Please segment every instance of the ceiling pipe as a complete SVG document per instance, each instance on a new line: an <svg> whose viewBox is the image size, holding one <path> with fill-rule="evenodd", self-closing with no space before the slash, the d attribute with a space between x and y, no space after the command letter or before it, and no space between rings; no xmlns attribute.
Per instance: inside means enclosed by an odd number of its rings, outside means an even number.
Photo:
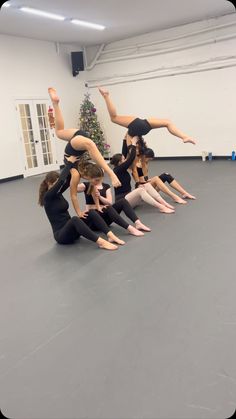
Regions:
<svg viewBox="0 0 236 419"><path fill-rule="evenodd" d="M105 82L103 83L107 85L105 86L114 85L128 83L130 83L151 79L163 78L181 75L188 74L199 73L208 71L217 70L225 68L236 67L236 61L230 64L216 64L215 66L211 66L201 69L191 69L183 71L171 72L167 74L152 75L144 76L137 78L132 78L124 80L103 81ZM89 88L93 88L97 87L97 83L90 83L88 80L88 86Z"/></svg>
<svg viewBox="0 0 236 419"><path fill-rule="evenodd" d="M100 45L99 49L96 54L94 58L89 66L86 66L86 70L90 71L91 70L93 69L98 62L98 59L101 54L101 53L105 46L105 43L104 43Z"/></svg>
<svg viewBox="0 0 236 419"><path fill-rule="evenodd" d="M162 40L144 43L131 46L109 49L106 50L101 53L101 55L110 53L124 51L130 49L147 47L148 46L156 45L164 43L170 42L187 38L193 36L214 31L219 29L228 28L236 25L236 21L228 23L225 24L217 25L213 27L203 29L174 37Z"/></svg>
<svg viewBox="0 0 236 419"><path fill-rule="evenodd" d="M224 41L236 38L236 34L231 34L233 35L227 35L209 40L209 39L204 41L192 43L188 45L169 48L157 51L153 51L144 53L125 56L119 57L115 57L108 59L101 60L97 60L96 65L101 64L118 61L122 61L152 56L170 53L197 47Z"/></svg>

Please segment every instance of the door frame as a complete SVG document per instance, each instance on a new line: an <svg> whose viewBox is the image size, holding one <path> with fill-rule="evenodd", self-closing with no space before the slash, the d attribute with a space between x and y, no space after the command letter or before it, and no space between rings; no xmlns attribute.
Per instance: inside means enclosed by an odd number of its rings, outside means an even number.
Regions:
<svg viewBox="0 0 236 419"><path fill-rule="evenodd" d="M44 103L47 107L51 104L48 98L33 97L29 97L24 99L15 98L15 108L17 116L17 135L21 144L22 155L23 159L23 174L24 178L45 173L50 171L57 170L60 168L58 161L55 140L55 135L50 128L48 130L50 137L51 142L52 156L54 163L49 165L45 165L43 161L42 144L41 142L39 125L37 122L38 117L37 115L36 106L37 102L39 104ZM29 104L30 108L31 119L32 127L34 135L37 139L38 143L35 142L37 159L38 161L38 166L33 168L29 169L26 155L25 146L22 130L21 119L19 109L19 104Z"/></svg>

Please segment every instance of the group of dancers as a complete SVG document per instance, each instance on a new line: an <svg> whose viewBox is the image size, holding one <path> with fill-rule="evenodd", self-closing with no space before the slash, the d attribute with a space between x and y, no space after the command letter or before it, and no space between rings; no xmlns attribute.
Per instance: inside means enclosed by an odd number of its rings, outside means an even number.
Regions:
<svg viewBox="0 0 236 419"><path fill-rule="evenodd" d="M67 142L64 155L65 166L61 172L53 171L47 173L39 188L39 203L45 210L48 219L51 224L55 240L60 244L72 244L81 236L96 243L100 248L111 250L118 250L118 246L126 243L111 231L111 224L115 223L134 236L139 237L143 236L145 232L151 232L150 228L143 223L133 209L142 202L157 208L160 212L170 214L175 212L175 208L163 199L159 192L160 191L167 195L175 202L181 204L187 204L186 199L197 199L189 193L168 173L148 179L148 162L155 157L153 150L149 148L143 138L151 129L166 127L170 133L179 138L185 143L195 144L195 140L181 132L170 120L151 118L145 120L131 116L123 116L117 115L116 108L112 102L108 91L98 88L104 99L112 122L127 128L127 132L123 141L122 152L114 155L110 162L114 169L112 170L103 158L94 142L89 138L87 132L76 129L64 129L64 119L59 105L60 100L54 87L48 89L54 111L54 118L55 132L57 137ZM70 194L76 216L71 217L68 211L70 205L62 194L70 187ZM115 202L113 203L111 186L103 181L105 172L110 178L115 192ZM84 193L86 205L85 211L81 210L78 197L78 193ZM130 171L132 173L136 188L132 191ZM166 182L175 190L179 192L181 196L177 195L167 186ZM125 213L130 222L121 217L121 212ZM106 238L105 240L98 232L103 232ZM81 183L81 178L86 180ZM86 157L88 153L90 161Z"/></svg>

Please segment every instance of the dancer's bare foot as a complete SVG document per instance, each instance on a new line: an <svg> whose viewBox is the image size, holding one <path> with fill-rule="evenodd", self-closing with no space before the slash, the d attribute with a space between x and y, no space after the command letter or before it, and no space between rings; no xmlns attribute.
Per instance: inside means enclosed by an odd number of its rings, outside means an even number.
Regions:
<svg viewBox="0 0 236 419"><path fill-rule="evenodd" d="M117 250L118 248L119 247L115 245L106 240L102 239L104 238L99 237L97 241L98 246L103 249L110 250Z"/></svg>
<svg viewBox="0 0 236 419"><path fill-rule="evenodd" d="M176 195L175 201L176 203L183 204L187 204L187 202L181 198L177 196Z"/></svg>
<svg viewBox="0 0 236 419"><path fill-rule="evenodd" d="M109 95L109 91L105 90L104 88L98 87L99 91L104 98L108 96Z"/></svg>
<svg viewBox="0 0 236 419"><path fill-rule="evenodd" d="M159 207L159 211L162 213L171 214L175 212L175 210L173 209L167 208L167 207L163 205L160 209Z"/></svg>
<svg viewBox="0 0 236 419"><path fill-rule="evenodd" d="M165 203L164 205L168 208L174 210L175 210L175 207L171 205L166 202Z"/></svg>
<svg viewBox="0 0 236 419"><path fill-rule="evenodd" d="M150 232L151 230L150 228L146 226L139 220L138 219L135 223L135 228L139 230L144 230L142 231Z"/></svg>
<svg viewBox="0 0 236 419"><path fill-rule="evenodd" d="M183 139L183 142L186 143L191 143L195 145L196 145L195 139L194 141L191 137L187 137Z"/></svg>
<svg viewBox="0 0 236 419"><path fill-rule="evenodd" d="M109 231L107 235L108 237L108 241L111 243L115 242L116 243L120 245L124 245L125 243L125 241L119 239L114 233L110 231L110 233Z"/></svg>
<svg viewBox="0 0 236 419"><path fill-rule="evenodd" d="M55 89L51 87L49 89L48 87L48 92L52 102L55 103L59 103L59 99L60 100Z"/></svg>
<svg viewBox="0 0 236 419"><path fill-rule="evenodd" d="M194 196L188 193L185 194L181 196L183 197L181 198L186 199L190 199L194 200L198 199Z"/></svg>
<svg viewBox="0 0 236 419"><path fill-rule="evenodd" d="M136 228L133 226L129 225L128 229L129 233L135 236L144 236L144 233L140 231Z"/></svg>

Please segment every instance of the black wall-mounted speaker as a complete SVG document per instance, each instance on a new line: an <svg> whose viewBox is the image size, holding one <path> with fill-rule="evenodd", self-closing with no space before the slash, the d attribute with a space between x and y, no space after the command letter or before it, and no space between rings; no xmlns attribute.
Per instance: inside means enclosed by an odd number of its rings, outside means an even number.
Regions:
<svg viewBox="0 0 236 419"><path fill-rule="evenodd" d="M81 51L77 52L71 52L72 71L73 77L74 77L78 75L80 71L84 71L84 67L83 52Z"/></svg>

